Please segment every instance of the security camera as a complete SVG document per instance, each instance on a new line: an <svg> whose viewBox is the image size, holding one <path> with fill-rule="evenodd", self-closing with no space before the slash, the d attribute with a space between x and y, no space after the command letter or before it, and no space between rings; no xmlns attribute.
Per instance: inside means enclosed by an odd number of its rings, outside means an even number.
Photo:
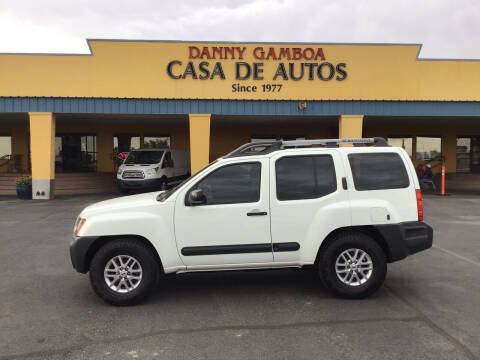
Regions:
<svg viewBox="0 0 480 360"><path fill-rule="evenodd" d="M298 108L299 110L303 110L307 108L307 102L305 101L301 101L300 103L299 101Z"/></svg>

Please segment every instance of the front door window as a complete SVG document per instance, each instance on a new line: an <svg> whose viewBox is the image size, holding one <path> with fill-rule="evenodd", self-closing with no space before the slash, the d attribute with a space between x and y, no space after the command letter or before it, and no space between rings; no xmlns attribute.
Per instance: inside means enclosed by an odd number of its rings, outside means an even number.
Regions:
<svg viewBox="0 0 480 360"><path fill-rule="evenodd" d="M260 177L261 165L256 161L251 163L244 163L225 166L215 171L199 182L194 188L202 190L207 200L206 205L235 204L238 203L253 203L258 201L260 196Z"/></svg>

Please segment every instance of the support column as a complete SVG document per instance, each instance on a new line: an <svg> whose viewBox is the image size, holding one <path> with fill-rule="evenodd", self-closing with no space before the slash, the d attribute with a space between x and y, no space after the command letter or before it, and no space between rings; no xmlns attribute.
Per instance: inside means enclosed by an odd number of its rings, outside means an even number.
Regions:
<svg viewBox="0 0 480 360"><path fill-rule="evenodd" d="M457 148L456 143L457 139L456 138L456 134L450 134L442 136L442 154L445 159L446 173L455 173L457 164L456 165Z"/></svg>
<svg viewBox="0 0 480 360"><path fill-rule="evenodd" d="M30 137L32 176L32 191L33 199L53 199L54 195L55 161L55 118L53 113L43 112L34 112L29 113L30 123Z"/></svg>
<svg viewBox="0 0 480 360"><path fill-rule="evenodd" d="M97 133L96 138L97 164L97 172L114 172L113 149L113 134L107 131L102 131Z"/></svg>
<svg viewBox="0 0 480 360"><path fill-rule="evenodd" d="M189 114L190 149L191 169L191 174L193 175L204 167L209 164L210 136L210 124L211 114Z"/></svg>
<svg viewBox="0 0 480 360"><path fill-rule="evenodd" d="M363 115L341 115L339 118L339 139L346 138L362 138L363 122ZM344 146L353 146L350 144L344 144Z"/></svg>

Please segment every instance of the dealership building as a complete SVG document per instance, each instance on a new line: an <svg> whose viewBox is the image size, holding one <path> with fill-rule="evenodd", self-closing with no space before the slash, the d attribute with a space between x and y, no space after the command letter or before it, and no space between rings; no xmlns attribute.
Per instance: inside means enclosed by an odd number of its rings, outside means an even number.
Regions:
<svg viewBox="0 0 480 360"><path fill-rule="evenodd" d="M475 181L475 173L480 173L480 60L430 59L419 58L421 44L321 44L299 43L236 43L157 41L89 40L90 54L0 54L0 195L15 194L14 180L20 173L31 173L33 181L33 198L50 199L56 194L93 193L114 188L114 175L119 162L118 154L135 148L167 146L190 151L192 173L244 143L261 139L287 139L384 137L393 145L404 147L421 173L424 164L431 164L436 174L443 163L449 175L461 174L466 185Z"/></svg>

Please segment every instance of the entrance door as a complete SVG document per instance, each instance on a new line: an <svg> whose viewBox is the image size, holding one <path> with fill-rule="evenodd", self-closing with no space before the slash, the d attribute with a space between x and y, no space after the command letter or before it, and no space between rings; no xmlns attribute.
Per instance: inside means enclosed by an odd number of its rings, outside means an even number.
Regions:
<svg viewBox="0 0 480 360"><path fill-rule="evenodd" d="M96 135L65 134L61 134L56 137L55 156L55 164L57 171L96 171Z"/></svg>
<svg viewBox="0 0 480 360"><path fill-rule="evenodd" d="M175 233L178 249L181 253L181 257L188 269L195 269L210 268L221 265L232 265L232 269L240 264L244 267L262 264L271 264L273 260L270 231L269 198L269 164L268 159L249 159L249 161L238 162L234 160L228 164L217 165L209 174L199 178L192 186L180 191L177 197L175 207ZM206 204L193 206L188 203L188 195L191 191L201 189L206 197Z"/></svg>

